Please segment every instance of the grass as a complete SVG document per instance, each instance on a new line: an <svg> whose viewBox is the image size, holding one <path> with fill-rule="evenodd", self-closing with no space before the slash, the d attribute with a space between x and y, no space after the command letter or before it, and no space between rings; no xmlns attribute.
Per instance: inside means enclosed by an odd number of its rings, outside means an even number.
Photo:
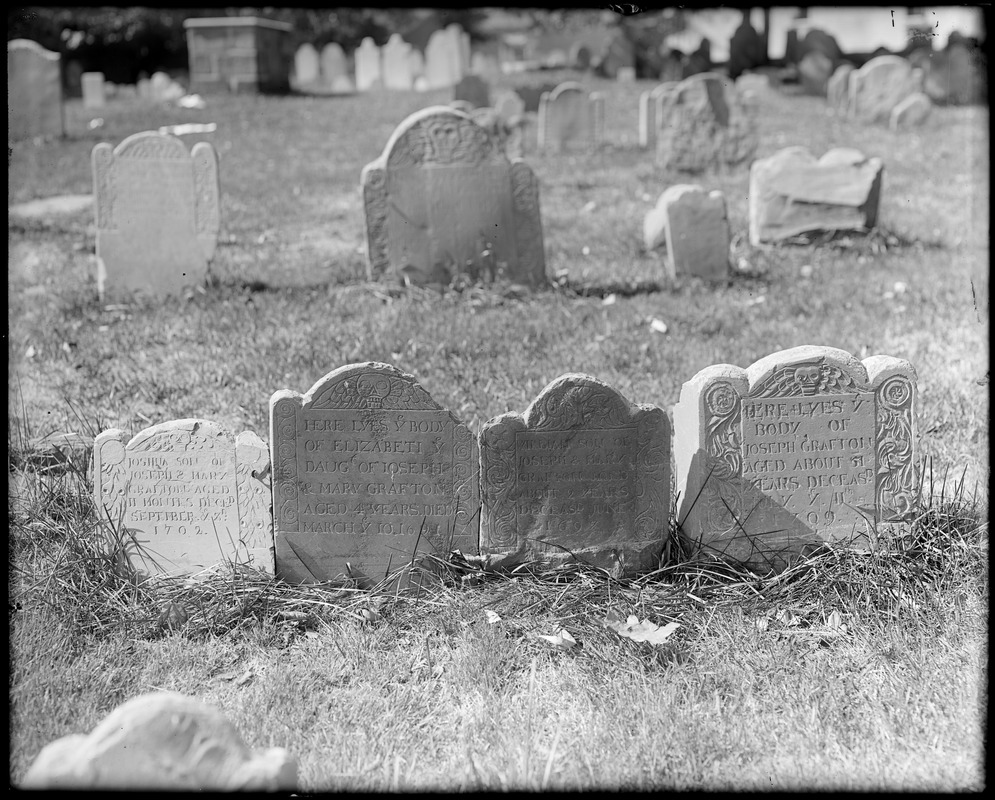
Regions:
<svg viewBox="0 0 995 800"><path fill-rule="evenodd" d="M8 203L90 191L89 152L93 144L184 121L218 122L217 133L186 139L212 141L221 155L222 233L209 287L190 296L148 304L99 304L96 293L92 212L9 223L9 400L8 413L11 777L16 784L43 745L64 734L89 731L116 705L147 690L174 689L219 705L252 747L285 746L299 759L302 790L661 788L977 789L983 785L987 657L988 299L988 109L939 107L919 130L902 135L834 119L818 98L772 93L761 98L759 157L801 142L818 155L833 146L855 146L886 163L879 232L805 246L753 248L747 243L747 167L689 176L661 174L636 146L637 94L651 85L593 82L605 91L608 145L596 154L536 155L534 125L527 131L525 157L539 175L548 271L566 285L519 299L485 287L442 294L367 284L359 173L407 113L448 98L445 92L318 98L209 97L204 111L112 104L94 130L79 101L67 103L67 140L12 146ZM95 517L85 449L55 464L39 457L37 441L46 434L123 428L130 433L162 421L196 415L268 438L267 401L278 388L305 390L332 368L379 359L409 372L474 430L497 413L522 411L547 382L570 370L593 374L635 401L672 407L684 381L712 362L745 366L771 352L803 343L908 358L919 370L921 451L928 465L919 515L893 547L867 555L821 551L780 576L764 578L697 559L675 547L662 572L623 584L584 568L496 576L467 561L439 565L440 579L418 597L383 597L336 587L291 588L233 564L187 580L138 582L122 555L129 543L112 521ZM732 259L745 270L721 287L664 279L658 256L640 251L642 217L669 184L692 181L725 191L734 235ZM682 625L662 647L625 639L603 625L608 612ZM560 651L539 637L569 630L579 645ZM650 329L653 318L667 323L665 336Z"/></svg>

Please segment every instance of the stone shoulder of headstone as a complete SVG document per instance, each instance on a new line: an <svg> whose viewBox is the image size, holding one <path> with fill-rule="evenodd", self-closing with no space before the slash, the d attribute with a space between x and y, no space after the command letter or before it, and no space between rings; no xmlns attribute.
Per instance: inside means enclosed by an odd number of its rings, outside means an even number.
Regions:
<svg viewBox="0 0 995 800"><path fill-rule="evenodd" d="M656 567L669 534L670 492L670 419L665 411L655 406L632 404L610 385L585 374L566 374L547 384L522 415L508 412L487 422L480 431L481 497L481 550L495 566L537 561L550 566L577 561L602 567L615 577L630 576Z"/></svg>
<svg viewBox="0 0 995 800"><path fill-rule="evenodd" d="M283 747L250 750L229 720L215 707L176 692L159 692L137 696L114 709L88 734L72 734L45 745L32 764L21 786L26 789L83 789L197 791L296 791L298 779L297 761Z"/></svg>
<svg viewBox="0 0 995 800"><path fill-rule="evenodd" d="M64 136L65 132L61 71L61 56L58 52L50 51L34 41L26 39L8 40L8 65L7 76L8 98L8 140L18 140L36 137L53 137Z"/></svg>
<svg viewBox="0 0 995 800"><path fill-rule="evenodd" d="M922 124L928 117L932 110L932 101L924 92L916 92L907 97L892 109L889 121L889 127L896 131L916 127Z"/></svg>
<svg viewBox="0 0 995 800"><path fill-rule="evenodd" d="M129 439L122 429L109 429L95 437L93 447L94 505L101 520L133 531L144 548L131 559L135 568L150 573L189 574L223 562L249 563L252 567L273 574L274 566L268 447L257 435L247 430L236 435L213 421L192 418L166 422L146 428Z"/></svg>
<svg viewBox="0 0 995 800"><path fill-rule="evenodd" d="M818 346L802 346L772 354L744 369L728 364L708 366L684 384L674 412L674 445L679 523L686 541L702 552L762 570L778 570L819 544L834 543L863 547L894 524L912 519L917 501L917 374L907 360L879 354L861 361L844 350Z"/></svg>

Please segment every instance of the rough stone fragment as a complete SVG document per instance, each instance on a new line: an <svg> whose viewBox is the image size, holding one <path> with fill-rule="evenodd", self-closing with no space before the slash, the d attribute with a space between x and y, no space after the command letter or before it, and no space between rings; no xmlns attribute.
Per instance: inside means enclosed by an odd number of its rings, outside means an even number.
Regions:
<svg viewBox="0 0 995 800"><path fill-rule="evenodd" d="M186 418L149 427L128 440L125 432L116 428L100 433L93 442L94 504L101 519L129 530L141 548L131 556L133 565L145 573L190 574L223 562L249 563L252 567L273 574L274 566L268 447L256 434L246 431L235 436L214 422Z"/></svg>
<svg viewBox="0 0 995 800"><path fill-rule="evenodd" d="M915 369L905 360L879 354L861 361L845 351L827 347L803 346L775 353L744 369L726 364L709 366L685 383L674 411L678 520L687 543L704 555L738 562L758 571L779 570L813 547L829 542L865 547L892 524L911 519L917 495L916 452L917 383Z"/></svg>
<svg viewBox="0 0 995 800"><path fill-rule="evenodd" d="M576 560L598 566L619 578L656 568L667 540L670 491L670 421L665 411L654 406L632 404L610 386L590 376L569 373L551 382L533 401L523 415L508 413L487 422L480 432L481 494L481 554L489 554L495 566L533 561L555 566Z"/></svg>
<svg viewBox="0 0 995 800"><path fill-rule="evenodd" d="M849 74L849 103L851 116L863 122L888 122L892 109L909 95L920 89L921 78L913 74L913 68L909 61L898 56L888 56L875 57L858 69Z"/></svg>
<svg viewBox="0 0 995 800"><path fill-rule="evenodd" d="M275 392L270 401L274 515L278 577L293 583L354 580L367 589L406 566L427 553L445 557L453 550L475 555L478 543L479 501L477 446L472 432L430 396L414 377L386 364L370 362L345 366L326 374L304 395L286 389Z"/></svg>
<svg viewBox="0 0 995 800"><path fill-rule="evenodd" d="M843 63L834 71L827 84L827 93L828 105L837 115L844 116L849 115L849 75L856 69L852 64Z"/></svg>
<svg viewBox="0 0 995 800"><path fill-rule="evenodd" d="M540 99L538 122L538 146L540 150L547 149L557 153L575 146L586 148L598 147L603 139L603 96L599 93L588 93L580 83L568 81L560 84L547 95Z"/></svg>
<svg viewBox="0 0 995 800"><path fill-rule="evenodd" d="M726 280L729 275L729 257L730 233L725 198L719 190L705 192L701 187L692 185L676 185L664 190L658 202L658 207L662 208L665 222L668 257L666 262L668 271L672 280L678 274L687 274L714 281Z"/></svg>
<svg viewBox="0 0 995 800"><path fill-rule="evenodd" d="M179 293L183 288L203 284L215 250L220 226L220 208L217 153L210 143L196 143L190 153L179 138L154 132L134 133L113 149L109 143L96 144L91 154L96 214L97 283L100 296L141 290L153 296Z"/></svg>
<svg viewBox="0 0 995 800"><path fill-rule="evenodd" d="M853 148L838 148L829 151L818 160L804 147L784 148L768 158L755 161L751 166L749 196L750 241L754 246L786 240L806 232L842 230L867 231L876 225L884 164L877 158L867 158Z"/></svg>
<svg viewBox="0 0 995 800"><path fill-rule="evenodd" d="M371 278L378 278L388 273L417 284L447 283L458 274L467 273L484 280L504 276L516 282L534 286L546 283L544 250L536 177L524 161L509 161L500 144L465 114L442 105L417 111L397 126L380 157L363 168L362 177Z"/></svg>
<svg viewBox="0 0 995 800"><path fill-rule="evenodd" d="M893 108L889 120L889 127L893 130L902 130L919 126L928 118L932 109L932 103L927 95L920 91L910 95Z"/></svg>
<svg viewBox="0 0 995 800"><path fill-rule="evenodd" d="M46 49L34 41L23 39L8 40L8 139L13 141L36 137L59 137L65 134L62 88L60 72L61 54Z"/></svg>
<svg viewBox="0 0 995 800"><path fill-rule="evenodd" d="M469 102L473 108L486 107L490 106L490 87L484 79L476 75L466 75L453 88L453 100L463 100Z"/></svg>
<svg viewBox="0 0 995 800"><path fill-rule="evenodd" d="M136 697L119 706L88 734L75 734L62 737L43 748L26 774L22 789L86 789L186 791L296 791L298 778L296 760L283 748L251 750L232 725L219 710L196 699L173 692L157 692Z"/></svg>

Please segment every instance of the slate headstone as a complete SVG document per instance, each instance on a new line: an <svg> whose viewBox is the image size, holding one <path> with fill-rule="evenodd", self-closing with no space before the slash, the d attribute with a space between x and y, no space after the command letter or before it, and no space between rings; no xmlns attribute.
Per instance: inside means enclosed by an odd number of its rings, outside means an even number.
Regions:
<svg viewBox="0 0 995 800"><path fill-rule="evenodd" d="M220 224L220 209L217 154L211 144L199 141L190 152L178 137L143 131L127 138L114 148L106 142L93 147L92 157L96 219L97 282L100 296L141 290L153 296L178 293L184 288L202 284L215 250Z"/></svg>
<svg viewBox="0 0 995 800"><path fill-rule="evenodd" d="M627 577L656 568L669 534L670 492L670 420L664 410L650 405L634 405L610 386L588 375L566 374L548 384L522 415L509 412L487 422L480 431L481 495L482 504L480 550L498 564L532 561L555 565L578 561L599 566L615 577Z"/></svg>
<svg viewBox="0 0 995 800"><path fill-rule="evenodd" d="M560 84L540 101L538 124L538 148L559 152L572 147L592 148L601 145L603 134L604 99L600 93L588 93L580 83L568 81Z"/></svg>
<svg viewBox="0 0 995 800"><path fill-rule="evenodd" d="M669 187L661 194L658 203L663 212L666 230L667 254L666 264L671 280L678 275L692 275L711 281L723 281L729 278L729 250L731 238L725 198L719 190L705 192L700 186L682 184Z"/></svg>
<svg viewBox="0 0 995 800"><path fill-rule="evenodd" d="M889 121L889 127L895 131L918 127L929 117L932 109L932 102L924 92L916 92L907 97L892 109Z"/></svg>
<svg viewBox="0 0 995 800"><path fill-rule="evenodd" d="M60 71L61 56L57 53L47 50L36 42L24 39L8 40L8 68L7 75L8 97L8 138L13 141L37 137L61 137L65 132L63 101Z"/></svg>
<svg viewBox="0 0 995 800"><path fill-rule="evenodd" d="M467 75L453 87L453 100L464 100L472 104L473 108L490 106L490 87L484 79L476 75Z"/></svg>
<svg viewBox="0 0 995 800"><path fill-rule="evenodd" d="M844 543L861 547L893 523L911 519L917 494L916 455L917 378L913 366L905 360L879 354L860 361L848 353L831 347L805 346L777 352L744 369L726 363L707 367L685 383L674 411L674 446L679 524L689 545L706 553L737 562L759 571L779 570L813 547L826 543Z"/></svg>
<svg viewBox="0 0 995 800"><path fill-rule="evenodd" d="M404 41L400 34L393 33L383 49L383 79L385 88L399 90L409 90L413 88L413 76L411 70L411 62L409 56L412 49L410 44Z"/></svg>
<svg viewBox="0 0 995 800"><path fill-rule="evenodd" d="M380 158L363 168L362 179L371 279L388 274L417 284L447 283L460 272L470 272L480 279L506 278L532 286L546 284L545 263L537 181L531 168L524 161L509 161L500 144L465 114L445 106L434 106L416 112L403 121L390 137Z"/></svg>
<svg viewBox="0 0 995 800"><path fill-rule="evenodd" d="M355 53L355 80L356 90L360 92L383 86L381 50L371 37L365 37L362 41L360 46Z"/></svg>
<svg viewBox="0 0 995 800"><path fill-rule="evenodd" d="M919 89L918 82L909 61L898 56L885 55L874 58L849 75L849 103L851 116L863 122L888 122L892 109L908 96Z"/></svg>
<svg viewBox="0 0 995 800"><path fill-rule="evenodd" d="M248 564L273 575L274 569L272 518L270 513L269 456L267 445L252 432L241 432L237 437L216 423L196 418L162 423L145 429L129 440L124 430L113 429L102 432L94 439L94 504L101 519L130 530L142 548L131 558L135 567L148 573L189 574L226 561Z"/></svg>
<svg viewBox="0 0 995 800"><path fill-rule="evenodd" d="M354 580L367 589L428 553L444 558L453 550L477 554L479 519L478 447L471 431L430 396L415 378L387 364L370 362L344 366L325 375L304 395L288 390L277 391L270 400L274 517L278 577L290 583Z"/></svg>
<svg viewBox="0 0 995 800"><path fill-rule="evenodd" d="M103 108L106 104L104 74L100 72L86 72L81 74L81 85L83 104L84 108Z"/></svg>

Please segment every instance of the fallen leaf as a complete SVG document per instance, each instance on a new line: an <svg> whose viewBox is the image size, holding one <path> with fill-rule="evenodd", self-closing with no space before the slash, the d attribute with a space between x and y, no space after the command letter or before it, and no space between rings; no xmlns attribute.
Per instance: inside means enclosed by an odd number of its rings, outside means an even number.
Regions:
<svg viewBox="0 0 995 800"><path fill-rule="evenodd" d="M587 203L582 209L582 213L588 213L592 211L596 208L596 202L592 200Z"/></svg>
<svg viewBox="0 0 995 800"><path fill-rule="evenodd" d="M554 648L562 650L567 650L576 645L577 643L570 633L563 628L556 635L539 635L540 638L550 643Z"/></svg>
<svg viewBox="0 0 995 800"><path fill-rule="evenodd" d="M842 616L838 610L834 610L827 619L826 624L829 629L840 629L842 626Z"/></svg>
<svg viewBox="0 0 995 800"><path fill-rule="evenodd" d="M638 617L634 615L629 615L625 622L616 622L610 617L606 618L605 625L615 631L621 636L640 642L647 642L654 645L659 645L665 643L672 633L680 627L680 623L672 622L662 627L648 620L639 621Z"/></svg>

